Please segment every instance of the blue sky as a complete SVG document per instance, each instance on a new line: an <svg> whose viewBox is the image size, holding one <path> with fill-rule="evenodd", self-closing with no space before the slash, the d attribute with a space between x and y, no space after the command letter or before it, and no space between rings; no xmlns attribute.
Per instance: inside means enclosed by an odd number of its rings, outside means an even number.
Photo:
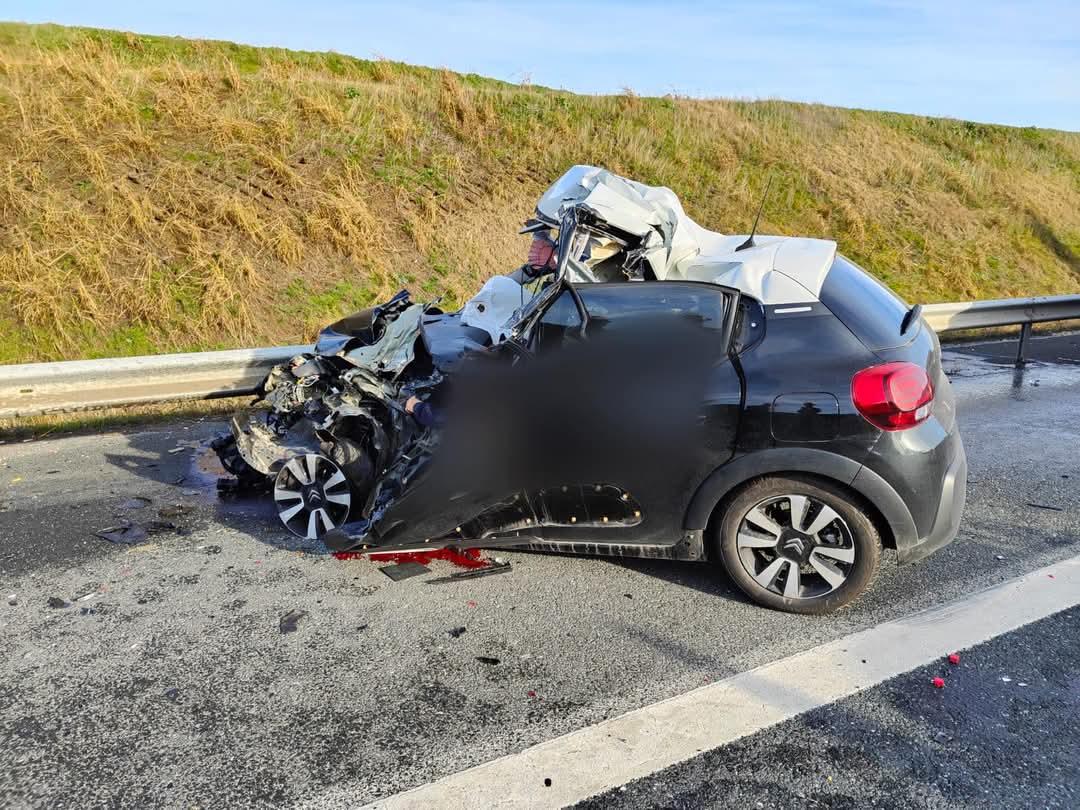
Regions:
<svg viewBox="0 0 1080 810"><path fill-rule="evenodd" d="M36 22L45 21L315 50L333 50L363 57L375 56L584 92L616 93L627 87L642 95L674 93L703 97L776 98L957 117L979 121L1080 130L1080 0L1050 0L1029 3L994 0L824 0L814 3L767 0L718 3L668 2L502 2L401 0L388 4L339 0L261 0L190 0L181 4L149 0L0 0L0 18Z"/></svg>

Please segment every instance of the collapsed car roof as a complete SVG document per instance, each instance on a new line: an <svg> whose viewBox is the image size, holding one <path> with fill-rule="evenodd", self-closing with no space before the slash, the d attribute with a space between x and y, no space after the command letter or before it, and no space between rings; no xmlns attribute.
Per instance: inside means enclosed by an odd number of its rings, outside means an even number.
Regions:
<svg viewBox="0 0 1080 810"><path fill-rule="evenodd" d="M571 168L544 193L536 205L537 218L557 228L566 210L571 207L586 211L612 231L632 237L656 280L695 280L735 288L768 305L812 302L818 300L822 283L837 254L835 241L796 237L758 236L747 246L747 235L726 235L703 228L686 214L677 196L668 188L651 186L619 176L601 167L578 165ZM571 263L567 270L571 282L596 281L583 266Z"/></svg>

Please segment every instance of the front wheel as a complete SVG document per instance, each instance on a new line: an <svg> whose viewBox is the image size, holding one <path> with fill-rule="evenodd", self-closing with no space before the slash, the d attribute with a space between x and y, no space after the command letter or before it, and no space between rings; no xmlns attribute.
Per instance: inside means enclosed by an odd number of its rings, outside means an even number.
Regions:
<svg viewBox="0 0 1080 810"><path fill-rule="evenodd" d="M878 569L882 546L877 530L862 506L842 489L817 480L778 476L759 479L741 490L727 505L719 527L719 554L728 573L743 592L760 605L794 613L823 614L847 605L867 589Z"/></svg>
<svg viewBox="0 0 1080 810"><path fill-rule="evenodd" d="M273 495L281 522L293 534L306 539L319 539L328 531L340 527L348 519L352 498L351 488L345 475L333 461L319 453L293 456L281 467L276 476Z"/></svg>

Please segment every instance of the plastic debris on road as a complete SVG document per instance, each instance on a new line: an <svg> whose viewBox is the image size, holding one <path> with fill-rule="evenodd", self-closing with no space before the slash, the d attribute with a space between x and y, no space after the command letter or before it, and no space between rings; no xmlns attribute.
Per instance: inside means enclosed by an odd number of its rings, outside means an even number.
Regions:
<svg viewBox="0 0 1080 810"><path fill-rule="evenodd" d="M941 689L945 688L945 681L940 677L934 677L931 682L934 688Z"/></svg>
<svg viewBox="0 0 1080 810"><path fill-rule="evenodd" d="M952 665L958 665L960 662L960 655L957 653L951 653L948 657L948 662Z"/></svg>
<svg viewBox="0 0 1080 810"><path fill-rule="evenodd" d="M416 562L405 562L403 563L381 567L379 570L388 577L395 582L430 572L430 569L426 566Z"/></svg>
<svg viewBox="0 0 1080 810"><path fill-rule="evenodd" d="M195 507L191 505L179 503L174 503L163 507L158 510L159 517L164 518L171 518L180 517L191 513L195 511Z"/></svg>
<svg viewBox="0 0 1080 810"><path fill-rule="evenodd" d="M279 620L279 630L281 634L285 634L295 632L299 621L308 614L306 611L294 609L283 615Z"/></svg>
<svg viewBox="0 0 1080 810"><path fill-rule="evenodd" d="M186 531L172 522L165 520L152 520L142 524L126 520L117 525L95 532L96 536L118 545L136 545L142 543L150 535L174 532L183 535Z"/></svg>
<svg viewBox="0 0 1080 810"><path fill-rule="evenodd" d="M115 544L126 545L133 545L141 542L146 539L148 535L147 530L138 524L125 521L119 525L106 528L96 532L96 536Z"/></svg>
<svg viewBox="0 0 1080 810"><path fill-rule="evenodd" d="M435 560L445 561L462 568L485 568L489 563L481 557L480 549L467 549L441 548L428 551L404 552L377 552L371 553L350 551L336 552L332 555L337 559L342 561L367 558L374 562L385 562L396 563L413 562L425 565Z"/></svg>
<svg viewBox="0 0 1080 810"><path fill-rule="evenodd" d="M447 576L430 580L426 583L430 585L444 583L467 579L472 579L511 571L511 565L508 561L500 564L494 563L482 568L475 568L454 573Z"/></svg>

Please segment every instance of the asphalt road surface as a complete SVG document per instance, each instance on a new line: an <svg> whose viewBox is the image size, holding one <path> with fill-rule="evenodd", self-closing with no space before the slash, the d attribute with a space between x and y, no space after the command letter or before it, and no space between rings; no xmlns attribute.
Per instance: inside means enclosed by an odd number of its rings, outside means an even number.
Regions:
<svg viewBox="0 0 1080 810"><path fill-rule="evenodd" d="M358 806L846 635L982 589L1080 552L1080 370L1067 361L1038 362L1019 372L993 358L1015 351L991 343L980 357L953 351L948 355L970 467L967 513L958 540L921 564L900 568L887 556L873 590L848 609L827 618L791 616L754 607L713 567L654 561L619 561L499 551L513 566L511 573L451 583L427 584L453 566L436 561L431 575L392 583L371 560L336 560L318 545L285 535L265 502L220 502L214 493L215 463L205 444L223 425L202 421L0 444L0 807L147 807ZM636 782L591 806L792 806L800 791L826 806L950 802L959 807L978 794L941 788L942 769L903 765L932 762L937 729L908 730L920 706L897 706L903 678L706 755L718 758L654 776L655 792ZM971 653L999 657L1003 665L1063 699L1066 713L1048 726L1076 750L1076 695L1080 669L1074 612L1018 631ZM1024 737L1004 739L997 726L1024 723L1023 706L988 703L963 735L970 752L956 767L957 784L969 784L979 773L1043 762ZM848 779L838 737L858 738L858 716L878 711L886 754L853 759L853 767L874 772L857 788L827 790L812 774ZM1059 780L1032 799L1045 806L1076 806L1076 760L1058 747L1045 754L1061 767ZM126 519L152 528L153 520L174 524L132 546L111 543L92 534ZM774 781L792 780L790 793L730 766L738 757L769 756L785 760ZM1034 652L1052 630L1057 627L1063 651L1043 668ZM799 752L818 744L839 751L830 763L800 765ZM1011 748L980 754L979 737ZM1024 806L1017 791L1001 793L1001 805ZM291 633L281 619L292 611L302 612ZM972 701L990 687L972 680Z"/></svg>
<svg viewBox="0 0 1080 810"><path fill-rule="evenodd" d="M876 806L898 808L1075 808L1080 806L1080 749L1077 739L1080 722L1080 680L1075 643L1080 634L1080 609L1073 608L963 652L955 668L945 661L901 675L881 685L707 753L578 804L579 810L622 810L630 808L777 807L855 808ZM929 686L934 676L947 681L940 691Z"/></svg>

